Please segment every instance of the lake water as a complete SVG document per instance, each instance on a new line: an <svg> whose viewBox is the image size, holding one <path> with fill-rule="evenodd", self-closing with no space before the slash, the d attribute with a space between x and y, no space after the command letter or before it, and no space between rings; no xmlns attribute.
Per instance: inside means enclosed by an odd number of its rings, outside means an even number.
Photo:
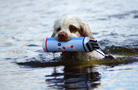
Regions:
<svg viewBox="0 0 138 90"><path fill-rule="evenodd" d="M138 0L67 0L62 0L58 1L54 0L0 0L0 90L64 90L138 90L138 26ZM71 60L59 60L60 52L55 55L56 59L54 61L52 53L47 53L43 52L42 47L42 42L45 37L50 37L52 33L54 21L59 17L63 16L66 15L75 15L83 18L89 25L95 38L98 40L101 47L106 54L111 54L118 59L112 60L103 60L99 61L95 60L85 61L86 62Z"/></svg>

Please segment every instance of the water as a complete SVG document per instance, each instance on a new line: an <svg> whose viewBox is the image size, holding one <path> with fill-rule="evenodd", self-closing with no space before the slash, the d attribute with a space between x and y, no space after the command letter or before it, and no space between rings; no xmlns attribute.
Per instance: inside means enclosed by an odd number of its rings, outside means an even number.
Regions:
<svg viewBox="0 0 138 90"><path fill-rule="evenodd" d="M34 90L32 89L41 90L60 90L64 89L77 90L88 90L92 89L97 90L138 90L138 62L138 22L138 0L89 0L68 0L70 1L62 0L58 1L52 0L24 0L20 1L16 0L1 0L0 3L0 66L0 90ZM44 38L46 37L50 37L52 33L52 27L56 18L69 14L74 15L84 18L89 25L95 38L98 40L101 47L105 53L112 54L116 57L119 57L115 60L89 61L88 62L72 61L63 61L59 62L58 58L60 54L56 54L56 60L53 60L53 56L52 53L47 53L43 52L41 45Z"/></svg>

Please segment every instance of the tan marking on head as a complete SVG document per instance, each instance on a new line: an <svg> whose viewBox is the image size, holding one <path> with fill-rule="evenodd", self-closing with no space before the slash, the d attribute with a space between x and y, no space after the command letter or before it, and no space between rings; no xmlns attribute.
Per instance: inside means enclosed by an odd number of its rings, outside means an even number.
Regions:
<svg viewBox="0 0 138 90"><path fill-rule="evenodd" d="M75 26L71 24L70 26L69 24L69 29L71 33L74 33L80 30Z"/></svg>

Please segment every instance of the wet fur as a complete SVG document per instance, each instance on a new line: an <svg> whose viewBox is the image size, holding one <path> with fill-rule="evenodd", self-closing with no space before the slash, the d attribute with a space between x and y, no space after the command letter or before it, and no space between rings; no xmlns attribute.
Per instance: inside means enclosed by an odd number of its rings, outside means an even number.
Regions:
<svg viewBox="0 0 138 90"><path fill-rule="evenodd" d="M73 38L78 37L90 37L91 39L95 39L94 38L90 29L88 25L89 24L87 24L81 19L77 17L67 16L63 16L65 17L62 17L56 20L54 25L54 29L53 33L51 37L53 37L57 39L59 41L68 41ZM78 59L101 59L105 57L103 56L94 50L93 51L88 53L86 52L77 52L73 53L73 55L70 55L77 58ZM64 35L64 38L61 39L59 36L59 34ZM62 54L63 57L67 57L65 56ZM70 51L69 53L71 53Z"/></svg>

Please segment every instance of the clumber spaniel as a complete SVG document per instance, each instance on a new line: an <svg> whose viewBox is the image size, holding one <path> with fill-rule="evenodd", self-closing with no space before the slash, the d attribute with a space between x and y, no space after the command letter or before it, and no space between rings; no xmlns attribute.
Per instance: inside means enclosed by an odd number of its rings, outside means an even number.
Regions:
<svg viewBox="0 0 138 90"><path fill-rule="evenodd" d="M57 39L55 40L62 41L68 41L73 38L76 37L90 37L91 39L95 39L94 38L88 25L89 24L87 24L81 19L77 17L67 16L63 16L65 17L60 18L55 21L54 27L54 31L51 37L53 37ZM78 59L103 59L105 55L104 54L102 51L98 50L93 50L93 51L88 53L86 52L62 52L61 56L62 55L64 57L76 57Z"/></svg>

